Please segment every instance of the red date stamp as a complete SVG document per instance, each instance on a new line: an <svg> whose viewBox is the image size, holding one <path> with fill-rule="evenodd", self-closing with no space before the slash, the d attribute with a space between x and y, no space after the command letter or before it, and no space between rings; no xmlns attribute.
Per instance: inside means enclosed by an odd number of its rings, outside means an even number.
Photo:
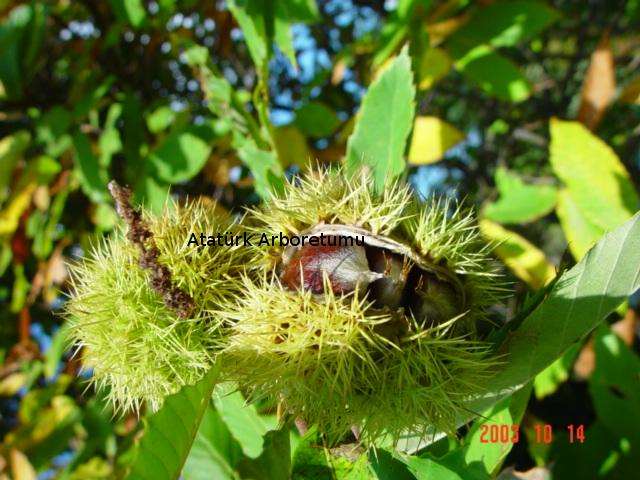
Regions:
<svg viewBox="0 0 640 480"><path fill-rule="evenodd" d="M480 443L510 443L514 444L519 442L520 438L520 425L516 424L482 424L480 427Z"/></svg>
<svg viewBox="0 0 640 480"><path fill-rule="evenodd" d="M517 444L520 440L520 424L482 424L480 427L480 443L493 444L499 443L504 444ZM552 443L554 436L552 425L539 423L534 425L532 438L528 440L541 444L548 444ZM584 443L586 438L585 433L585 427L581 424L577 425L571 424L566 427L568 436L569 443Z"/></svg>

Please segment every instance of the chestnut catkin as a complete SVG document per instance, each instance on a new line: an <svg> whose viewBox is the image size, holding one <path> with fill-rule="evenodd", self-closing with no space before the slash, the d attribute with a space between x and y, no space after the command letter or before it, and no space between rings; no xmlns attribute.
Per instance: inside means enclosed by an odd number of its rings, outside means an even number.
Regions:
<svg viewBox="0 0 640 480"><path fill-rule="evenodd" d="M482 242L471 215L444 202L417 202L405 186L393 185L379 195L371 191L369 176L348 177L340 171L316 171L287 185L284 193L248 214L252 231L272 235L317 235L365 239L361 246L263 246L253 249L259 262L257 279L245 275L243 291L235 307L222 312L231 331L222 357L227 363L226 378L235 382L254 399L266 397L281 402L287 411L311 425L315 423L331 442L344 440L355 427L362 441L370 443L385 435L395 439L408 430L424 434L432 427L452 433L465 400L483 391L483 385L496 361L487 345L478 336L475 325L495 298L496 273L488 257L489 247Z"/></svg>

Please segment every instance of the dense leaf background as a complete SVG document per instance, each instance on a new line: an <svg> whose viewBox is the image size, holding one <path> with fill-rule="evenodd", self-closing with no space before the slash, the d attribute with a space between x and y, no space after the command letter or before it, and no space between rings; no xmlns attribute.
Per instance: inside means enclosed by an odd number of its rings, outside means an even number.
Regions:
<svg viewBox="0 0 640 480"><path fill-rule="evenodd" d="M233 0L0 1L0 478L36 479L182 478L186 479L336 479L573 478L633 478L640 469L640 309L638 296L640 257L640 1L551 0L389 0L378 2L323 0ZM246 406L242 394L214 389L216 371L168 399L158 414L118 415L88 383L92 372L81 369L61 316L69 286L67 263L83 257L96 240L112 231L118 220L106 187L111 178L132 186L137 202L159 211L168 196L207 195L232 212L260 201L311 162L371 168L378 189L391 177L405 178L423 198L437 193L458 198L477 209L484 237L500 242L495 252L505 265L509 297L491 313L499 327L495 341L512 360L493 382L492 395L472 402L456 438L435 436L430 444L408 437L400 451L382 448L371 453L328 451L313 427L302 436L291 424L279 428L274 408L261 404ZM482 443L481 430L492 424L521 425L518 443ZM585 442L570 439L568 425L584 426ZM546 424L553 432L548 443L539 440Z"/></svg>

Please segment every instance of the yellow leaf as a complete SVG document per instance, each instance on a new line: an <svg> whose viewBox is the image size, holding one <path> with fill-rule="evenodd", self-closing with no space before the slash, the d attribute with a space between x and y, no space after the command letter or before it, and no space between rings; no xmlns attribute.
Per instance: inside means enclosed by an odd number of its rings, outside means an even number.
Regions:
<svg viewBox="0 0 640 480"><path fill-rule="evenodd" d="M452 61L448 54L443 50L439 48L431 48L422 56L420 67L420 75L419 90L425 90L431 88L434 84L448 73L452 65Z"/></svg>
<svg viewBox="0 0 640 480"><path fill-rule="evenodd" d="M544 253L527 240L516 233L505 229L500 225L484 218L479 224L481 232L488 240L498 242L495 252L515 275L535 289L541 288L554 278L556 273L554 267L547 259Z"/></svg>
<svg viewBox="0 0 640 480"><path fill-rule="evenodd" d="M420 116L415 119L413 134L408 157L411 164L415 165L430 164L436 162L442 158L446 151L465 138L464 135L457 129L448 123L436 117L430 116Z"/></svg>
<svg viewBox="0 0 640 480"><path fill-rule="evenodd" d="M580 212L593 224L604 230L612 230L628 220L638 209L639 199L625 167L616 154L608 145L578 122L564 121L552 118L550 124L551 141L550 148L550 162L554 171L568 189Z"/></svg>
<svg viewBox="0 0 640 480"><path fill-rule="evenodd" d="M15 480L36 480L37 475L35 470L29 461L25 454L13 448L10 453L11 466L12 478Z"/></svg>
<svg viewBox="0 0 640 480"><path fill-rule="evenodd" d="M608 33L605 33L596 48L591 57L590 64L586 73L582 88L580 108L579 108L577 119L593 131L597 127L614 97L616 88L614 59L609 40Z"/></svg>
<svg viewBox="0 0 640 480"><path fill-rule="evenodd" d="M23 387L27 380L27 375L23 372L16 372L7 376L0 381L0 396L10 396L14 395Z"/></svg>
<svg viewBox="0 0 640 480"><path fill-rule="evenodd" d="M32 196L37 186L37 182L32 182L27 184L18 192L14 195L4 209L0 213L0 235L11 234L16 230L21 215L28 207L31 201Z"/></svg>
<svg viewBox="0 0 640 480"><path fill-rule="evenodd" d="M567 189L563 189L558 194L556 212L563 230L567 239L569 249L576 260L580 260L586 253L600 238L605 232L603 229L591 223L583 214Z"/></svg>

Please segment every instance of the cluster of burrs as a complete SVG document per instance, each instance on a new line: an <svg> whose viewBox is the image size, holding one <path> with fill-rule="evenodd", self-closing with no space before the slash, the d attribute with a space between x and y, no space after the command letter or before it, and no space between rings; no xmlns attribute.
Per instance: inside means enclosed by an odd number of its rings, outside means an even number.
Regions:
<svg viewBox="0 0 640 480"><path fill-rule="evenodd" d="M111 190L125 225L122 230L97 246L89 257L73 267L73 291L67 307L73 335L96 385L106 391L117 409L159 408L166 396L200 379L217 362L221 369L220 382L233 382L251 401L262 400L279 405L283 415L317 427L331 441L341 441L355 431L359 441L372 443L381 438L397 439L405 432L424 434L433 429L452 432L468 398L481 394L497 360L488 343L483 341L476 326L496 298L496 272L489 258L489 248L481 239L471 214L446 201L417 201L407 186L395 183L377 194L367 174L351 176L340 170L315 170L288 183L285 189L239 219L202 200L180 204L171 202L160 216L132 208L127 190L112 183ZM189 245L189 236L199 232L322 237L324 242L299 245L241 245L211 248Z"/></svg>

